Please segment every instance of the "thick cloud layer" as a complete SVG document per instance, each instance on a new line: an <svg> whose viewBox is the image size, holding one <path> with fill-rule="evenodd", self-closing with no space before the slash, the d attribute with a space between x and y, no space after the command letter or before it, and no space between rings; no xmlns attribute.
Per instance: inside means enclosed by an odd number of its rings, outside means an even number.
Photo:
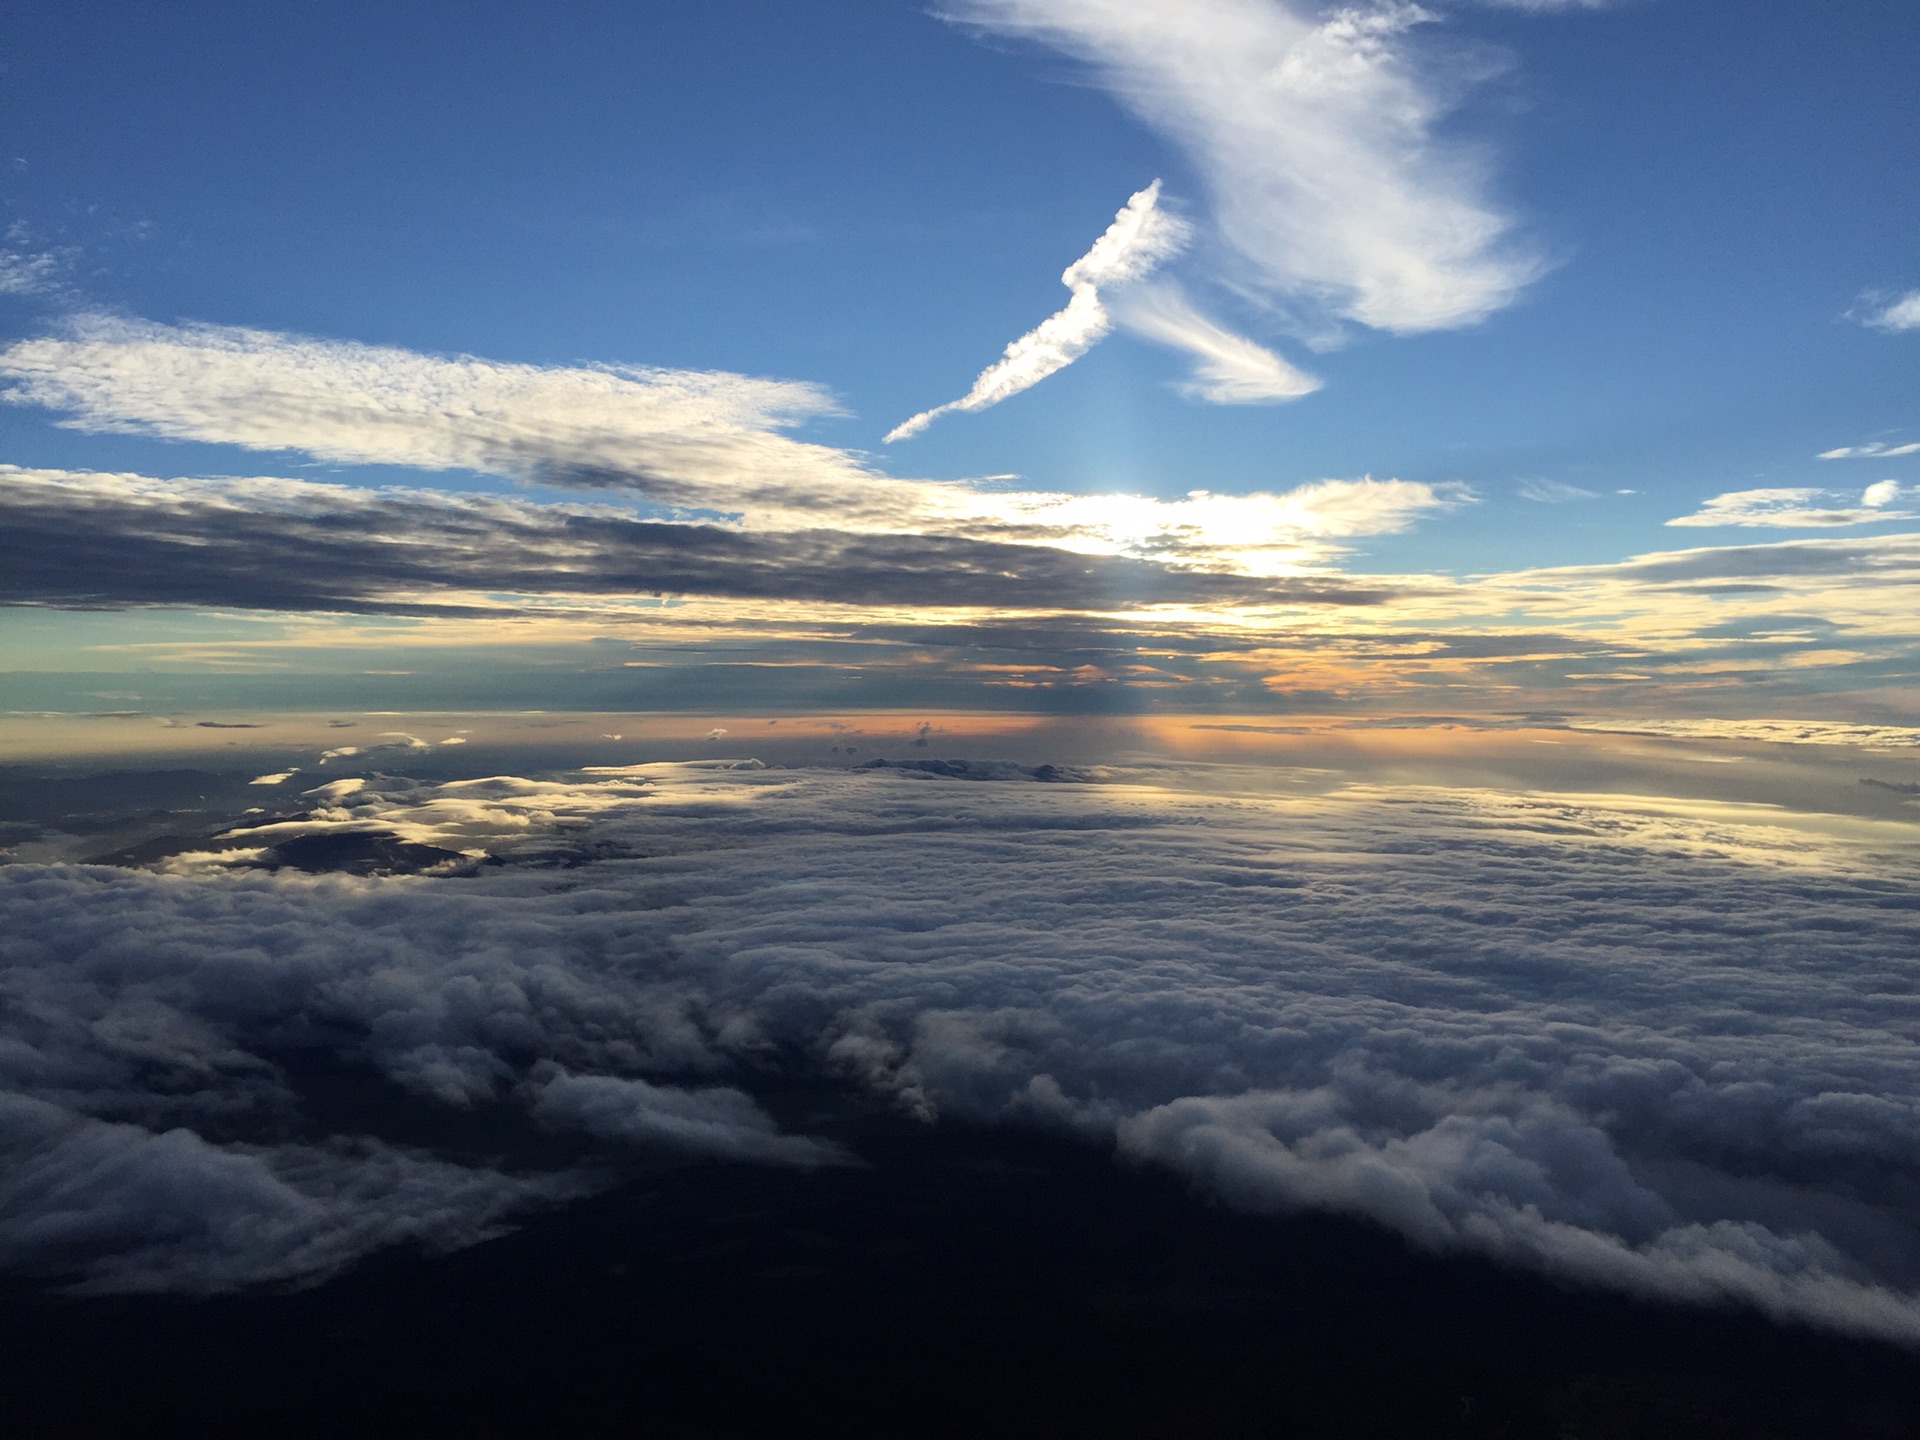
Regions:
<svg viewBox="0 0 1920 1440"><path fill-rule="evenodd" d="M714 525L648 522L606 507L559 505L418 490L372 491L278 479L161 481L135 476L0 469L0 602L80 606L185 604L396 613L445 613L480 607L481 595L628 597L659 593L867 604L1063 609L1123 609L1142 604L1371 603L1380 595L1333 578L1278 580L1184 569L1152 561L950 536L806 531L775 534Z"/></svg>
<svg viewBox="0 0 1920 1440"><path fill-rule="evenodd" d="M781 1066L827 1067L916 1112L1065 1127L1171 1167L1248 1208L1328 1207L1370 1216L1427 1245L1485 1252L1569 1277L1674 1299L1739 1299L1779 1316L1920 1342L1920 1035L1920 873L1907 827L1859 822L1850 840L1760 807L1578 801L1443 789L1349 788L1286 799L1137 784L1036 784L1003 770L824 772L662 766L535 780L335 787L305 816L232 837L238 849L177 857L166 874L18 865L0 873L7 992L0 1069L9 1088L75 1125L137 1126L136 1141L290 1104L275 1056L293 1044L337 1048L444 1104L509 1101L548 1125L782 1164L839 1158L806 1137L780 1135L738 1087ZM367 830L505 859L467 878L359 879L239 870L251 852L313 830ZM8 1196L0 1233L13 1264L57 1264L35 1192ZM87 1206L125 1208L119 1180L86 1180ZM12 1120L10 1146L43 1145L43 1129ZM231 1255L210 1274L246 1274Z"/></svg>

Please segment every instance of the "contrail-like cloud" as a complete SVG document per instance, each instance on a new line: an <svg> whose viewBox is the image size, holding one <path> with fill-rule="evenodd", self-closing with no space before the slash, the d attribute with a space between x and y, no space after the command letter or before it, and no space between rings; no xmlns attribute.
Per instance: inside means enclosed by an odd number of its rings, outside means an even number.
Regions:
<svg viewBox="0 0 1920 1440"><path fill-rule="evenodd" d="M1161 182L1157 180L1132 196L1088 253L1066 269L1061 278L1073 295L1067 306L1006 347L1003 358L982 373L964 397L913 416L884 436L888 444L917 435L941 415L957 411L980 411L1027 389L1074 362L1109 332L1114 322L1100 296L1100 287L1138 280L1183 248L1191 231L1184 221L1158 208Z"/></svg>

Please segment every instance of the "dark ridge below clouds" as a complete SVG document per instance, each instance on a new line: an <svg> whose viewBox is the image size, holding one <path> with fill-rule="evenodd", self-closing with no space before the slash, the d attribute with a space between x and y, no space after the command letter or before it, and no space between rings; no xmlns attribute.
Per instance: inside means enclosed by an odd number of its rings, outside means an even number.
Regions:
<svg viewBox="0 0 1920 1440"><path fill-rule="evenodd" d="M1144 560L932 534L864 534L817 530L776 533L632 519L594 509L435 492L367 491L282 481L143 481L123 476L48 478L13 470L0 478L0 602L75 608L184 605L422 615L493 611L464 597L476 593L610 597L688 595L866 605L1108 611L1146 605L1375 604L1386 592L1330 579L1276 580L1178 568Z"/></svg>
<svg viewBox="0 0 1920 1440"><path fill-rule="evenodd" d="M801 1089L768 1098L781 1110L834 1113L833 1134L872 1162L868 1167L651 1166L611 1192L528 1217L516 1232L451 1256L390 1252L323 1287L285 1293L71 1300L0 1279L0 1378L13 1440L182 1436L631 1437L640 1410L649 1436L847 1437L849 1397L858 1397L859 1432L920 1437L1418 1437L1440 1440L1554 1440L1565 1435L1653 1440L1907 1440L1920 1398L1920 1361L1910 1354L1772 1326L1747 1313L1657 1309L1603 1293L1572 1292L1510 1269L1408 1253L1390 1234L1324 1216L1250 1217L1196 1202L1180 1176L1114 1163L1100 1147L1007 1127L929 1126L849 1104L844 1093ZM355 1094L351 1117L396 1109L394 1097Z"/></svg>

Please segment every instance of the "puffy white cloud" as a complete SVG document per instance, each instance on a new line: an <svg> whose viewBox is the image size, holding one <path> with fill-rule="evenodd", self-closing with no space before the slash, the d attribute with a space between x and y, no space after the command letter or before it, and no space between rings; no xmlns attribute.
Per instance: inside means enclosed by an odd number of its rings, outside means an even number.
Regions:
<svg viewBox="0 0 1920 1440"><path fill-rule="evenodd" d="M1862 311L1856 313L1863 323L1873 328L1893 333L1920 330L1920 290L1915 290L1891 299L1881 298L1874 301Z"/></svg>
<svg viewBox="0 0 1920 1440"><path fill-rule="evenodd" d="M1903 726L1749 718L1694 720L1640 717L1632 720L1606 721L1588 718L1569 721L1570 728L1703 739L1754 740L1772 744L1810 744L1857 747L1865 750L1920 748L1920 729Z"/></svg>
<svg viewBox="0 0 1920 1440"><path fill-rule="evenodd" d="M1069 304L1033 330L1008 344L1002 359L982 373L964 397L908 418L884 437L888 444L919 434L938 417L956 411L980 411L1024 391L1074 362L1110 331L1113 322L1100 296L1102 287L1123 285L1141 278L1186 244L1187 224L1159 208L1159 180L1133 195L1089 251L1064 271L1061 280L1071 293Z"/></svg>
<svg viewBox="0 0 1920 1440"><path fill-rule="evenodd" d="M1886 520L1914 518L1910 514L1886 508L1898 497L1900 486L1888 480L1869 487L1856 503L1848 505L1841 493L1810 487L1761 488L1724 493L1707 499L1695 513L1668 520L1667 525L1677 527L1709 527L1726 526L1804 528L1846 526Z"/></svg>
<svg viewBox="0 0 1920 1440"><path fill-rule="evenodd" d="M998 34L1028 37L1086 61L1123 104L1184 148L1209 184L1219 234L1244 264L1249 282L1284 300L1388 332L1411 333L1472 324L1508 304L1541 272L1539 260L1512 247L1509 222L1488 201L1480 161L1434 133L1460 77L1428 73L1405 45L1407 31L1436 17L1415 5L1390 3L1322 12L1298 0L1190 0L1178 5L1144 5L1125 0L950 0L945 13Z"/></svg>
<svg viewBox="0 0 1920 1440"><path fill-rule="evenodd" d="M131 1140L288 1103L269 1047L286 1033L352 1047L400 1083L454 1105L489 1096L586 1132L800 1164L826 1158L814 1142L779 1135L734 1085L783 1057L836 1071L922 1115L1074 1127L1258 1208L1329 1207L1371 1215L1424 1244L1463 1249L1657 1297L1751 1302L1778 1316L1920 1341L1920 1237L1912 1222L1920 1069L1909 996L1920 945L1920 876L1903 828L1803 825L1779 808L1319 783L1322 793L1237 794L1232 771L1191 770L1191 784L1025 784L1022 770L924 770L775 771L714 763L438 785L375 781L287 830L381 829L417 842L492 851L507 862L457 880L363 880L233 871L233 855L180 856L169 875L21 865L0 870L0 1075L12 1092L86 1122L140 1127ZM45 1217L29 1197L7 1234L29 1236ZM52 1261L21 1240L12 1263Z"/></svg>

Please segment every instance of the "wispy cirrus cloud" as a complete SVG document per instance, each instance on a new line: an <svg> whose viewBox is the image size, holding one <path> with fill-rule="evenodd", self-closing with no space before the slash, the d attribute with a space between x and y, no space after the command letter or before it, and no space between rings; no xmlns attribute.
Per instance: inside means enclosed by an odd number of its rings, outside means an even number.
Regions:
<svg viewBox="0 0 1920 1440"><path fill-rule="evenodd" d="M1122 0L950 0L945 14L992 33L1031 39L1086 62L1123 105L1185 149L1211 190L1217 234L1238 259L1243 281L1287 305L1393 333L1416 333L1471 324L1510 304L1544 268L1540 258L1514 243L1511 221L1490 202L1484 163L1436 134L1461 77L1436 74L1407 48L1408 32L1437 18L1417 5L1392 3L1323 13L1297 0L1192 0L1180 5L1141 5Z"/></svg>
<svg viewBox="0 0 1920 1440"><path fill-rule="evenodd" d="M1568 483L1549 479L1529 479L1519 482L1517 492L1524 498L1535 503L1554 504L1568 503L1599 498L1597 493Z"/></svg>
<svg viewBox="0 0 1920 1440"><path fill-rule="evenodd" d="M1817 458L1824 460L1834 460L1860 458L1896 458L1920 453L1920 442L1915 442L1892 445L1882 442L1870 442L1859 445L1838 447L1819 454Z"/></svg>
<svg viewBox="0 0 1920 1440"><path fill-rule="evenodd" d="M1230 330L1200 312L1177 284L1164 282L1130 288L1115 307L1118 320L1129 331L1186 353L1192 360L1191 376L1176 387L1190 398L1218 404L1269 403L1294 399L1320 390L1323 382L1257 343Z"/></svg>
<svg viewBox="0 0 1920 1440"><path fill-rule="evenodd" d="M1916 517L1911 513L1891 508L1903 492L1899 483L1888 479L1867 487L1852 504L1845 503L1846 493L1807 487L1761 488L1724 493L1706 500L1695 513L1666 521L1667 525L1678 527L1708 527L1727 526L1801 528L1845 526Z"/></svg>
<svg viewBox="0 0 1920 1440"><path fill-rule="evenodd" d="M1072 294L1067 306L1007 346L1002 359L983 372L965 396L908 418L884 437L888 444L919 434L938 417L956 411L980 411L1028 389L1074 362L1110 331L1113 321L1101 298L1101 289L1139 279L1186 244L1188 226L1158 206L1161 184L1158 180L1132 196L1090 250L1062 273L1061 280Z"/></svg>

